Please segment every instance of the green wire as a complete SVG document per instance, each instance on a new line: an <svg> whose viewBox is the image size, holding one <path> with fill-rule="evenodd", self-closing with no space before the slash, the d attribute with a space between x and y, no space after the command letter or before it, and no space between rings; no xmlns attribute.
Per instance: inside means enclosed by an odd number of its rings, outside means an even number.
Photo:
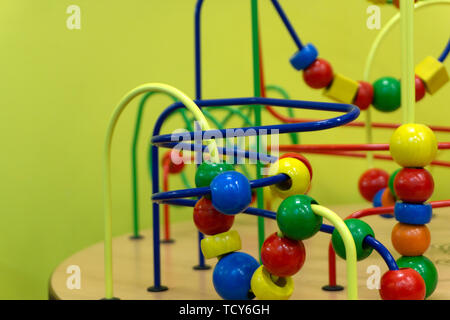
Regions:
<svg viewBox="0 0 450 320"><path fill-rule="evenodd" d="M253 72L254 94L255 97L261 97L260 67L259 42L258 17L258 4L257 0L252 0L251 3L252 36L253 62ZM264 218L258 216L258 240L259 244L258 248L259 254L259 259L261 262L261 248L265 239ZM261 126L261 112L262 106L258 105L254 107L255 122L255 126ZM257 207L260 209L264 209L263 188L257 188ZM256 178L258 179L262 178L261 169L262 171L262 165L258 158L256 166ZM261 137L257 135L257 152L260 153Z"/></svg>

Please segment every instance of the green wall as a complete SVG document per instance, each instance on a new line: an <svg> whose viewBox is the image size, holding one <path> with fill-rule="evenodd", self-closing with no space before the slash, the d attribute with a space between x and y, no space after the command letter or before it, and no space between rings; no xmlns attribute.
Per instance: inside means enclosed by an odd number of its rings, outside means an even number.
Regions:
<svg viewBox="0 0 450 320"><path fill-rule="evenodd" d="M161 82L170 84L194 97L193 30L194 0L133 0L121 1L91 0L1 0L0 5L0 131L2 152L0 162L0 299L46 299L47 283L53 268L67 256L103 238L102 154L106 128L114 106L129 89L146 82ZM250 96L252 92L250 16L250 0L206 0L203 13L204 39L204 98ZM314 43L337 71L355 79L361 79L366 55L377 32L366 28L368 2L361 0L336 1L332 0L283 0L282 3L304 41ZM283 85L295 99L327 101L321 92L307 88L298 72L292 69L287 60L295 51L295 47L268 0L261 0L261 27L267 83ZM356 189L357 178L365 170L366 164L363 160L309 156L315 171L311 195L324 204L363 202ZM131 231L130 151L134 120L137 103L133 103L120 120L113 143L113 185L114 235ZM416 63L428 55L438 56L447 40L449 27L448 8L428 8L416 16ZM155 117L170 101L158 96L149 102L140 147L142 225L147 228L150 224L149 184L144 153ZM385 75L400 76L399 29L397 26L383 44L375 59L372 80ZM428 96L417 107L417 120L426 124L449 125L448 85L432 97ZM360 129L345 129L302 134L302 143L364 143L364 132ZM436 178L435 199L448 198L449 170L437 168L432 170ZM66 26L66 9L71 3L81 7L81 30L68 30ZM401 110L390 114L374 113L374 121L401 122ZM375 131L375 142L387 142L390 130ZM295 115L307 118L329 116L311 111L297 111ZM381 9L384 24L397 10L386 6ZM174 220L190 219L190 211L174 210ZM396 167L392 162L377 162L378 166L393 171ZM173 119L165 128L170 133L180 123ZM448 141L448 135L437 134L439 141ZM265 123L276 123L274 119L264 115ZM175 187L181 187L176 177L171 183ZM440 159L449 159L448 153L439 155Z"/></svg>

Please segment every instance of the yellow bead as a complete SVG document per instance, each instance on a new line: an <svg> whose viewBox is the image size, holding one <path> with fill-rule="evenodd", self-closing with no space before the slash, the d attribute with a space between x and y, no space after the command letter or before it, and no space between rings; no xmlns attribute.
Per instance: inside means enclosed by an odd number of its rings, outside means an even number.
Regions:
<svg viewBox="0 0 450 320"><path fill-rule="evenodd" d="M272 165L269 170L269 175L273 176L282 173L287 175L290 179L278 184L271 186L271 190L280 197L284 199L288 197L293 195L304 194L308 191L310 184L310 180L311 180L309 171L306 165L301 161L297 159L288 157L279 160Z"/></svg>
<svg viewBox="0 0 450 320"><path fill-rule="evenodd" d="M434 132L427 126L420 124L404 124L396 129L390 139L390 151L394 161L403 167L424 167L430 163L435 157L438 147L436 138Z"/></svg>
<svg viewBox="0 0 450 320"><path fill-rule="evenodd" d="M324 94L329 97L340 102L349 104L353 102L355 96L356 96L359 86L358 82L339 74L335 74L334 78L330 87L325 90Z"/></svg>
<svg viewBox="0 0 450 320"><path fill-rule="evenodd" d="M241 249L241 240L238 232L234 230L229 231L212 236L204 238L201 242L201 248L202 252L206 259L218 257L231 252L237 251Z"/></svg>
<svg viewBox="0 0 450 320"><path fill-rule="evenodd" d="M449 76L445 67L444 64L435 58L430 56L428 56L421 62L416 66L415 71L416 75L423 81L428 92L432 94L439 90L445 83L449 81Z"/></svg>
<svg viewBox="0 0 450 320"><path fill-rule="evenodd" d="M251 289L256 298L263 300L288 300L292 294L294 289L294 285L293 281L291 277L275 277L270 274L264 267L265 266L260 266L254 273L251 280Z"/></svg>

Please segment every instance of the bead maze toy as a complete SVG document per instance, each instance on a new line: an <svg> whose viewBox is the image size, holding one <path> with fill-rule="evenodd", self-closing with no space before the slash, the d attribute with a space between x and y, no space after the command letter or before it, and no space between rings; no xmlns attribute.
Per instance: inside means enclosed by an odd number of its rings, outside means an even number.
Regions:
<svg viewBox="0 0 450 320"><path fill-rule="evenodd" d="M450 142L438 143L433 131L450 132L450 128L415 123L414 110L417 101L442 89L449 79L444 63L450 50L450 40L439 58L427 57L414 68L413 59L413 11L435 4L450 4L449 0L439 0L414 3L408 0L390 1L401 10L380 31L371 48L362 80L356 81L334 71L330 64L321 57L313 44L303 45L278 0L270 1L299 50L290 59L291 65L303 74L303 78L309 87L324 90L324 95L337 102L325 102L294 100L279 86L265 84L258 16L258 0L251 0L254 97L203 100L200 19L203 0L198 0L195 9L195 78L196 96L194 101L178 89L165 84L152 83L139 86L125 95L114 112L107 132L104 157L105 222L104 267L105 299L114 299L112 221L110 167L111 142L117 121L130 101L143 94L138 110L132 147L133 242L142 238L139 226L137 147L142 115L147 101L153 94L161 93L173 98L173 103L160 114L153 129L149 156L152 187L152 205L153 283L147 290L164 298L164 292L173 290L162 283L161 245L172 246L169 206L193 207L193 223L198 230L198 264L193 268L200 273L211 268L204 260L218 258L212 273L212 283L218 298L238 300L254 299L281 300L289 299L294 293L294 276L308 262L304 241L312 239L320 232L331 235L328 250L328 284L323 287L324 292L337 292L344 289L336 281L336 254L346 262L347 299L358 299L357 262L365 260L375 250L389 267L380 280L379 297L384 300L422 300L431 296L438 283L437 269L431 260L423 255L431 245L431 233L426 225L432 220L433 208L450 207L450 200L427 202L434 190L433 176L424 168L429 165L449 167L450 163L435 159L437 150L450 148ZM339 156L367 158L369 169L361 175L358 185L362 197L373 204L373 208L356 211L344 219L308 195L313 173L312 164L302 155L306 153ZM399 19L401 23L402 51L402 81L391 77L383 77L370 84L369 79L373 58L377 48L390 29ZM318 145L300 145L298 133L340 127L357 126L366 128L366 144ZM258 256L254 257L244 252L240 233L232 227L242 214L257 216L258 238ZM374 229L360 218L375 215L398 220L391 232L392 245L401 256L397 260L375 236ZM403 124L372 123L371 118L372 107L380 112L391 112L401 107L404 112ZM187 131L175 139L173 135L160 133L165 120L178 113L184 121ZM270 134L290 134L292 144L277 147L283 154L265 152L267 145L261 138ZM295 118L292 109L307 109L343 113L323 120ZM373 144L372 128L395 129L388 144ZM393 160L402 167L390 175L385 170L373 167L373 159ZM199 160L195 175L195 189L189 181L184 171L191 159ZM255 137L254 145L248 149L241 145L230 144L245 129L245 137ZM283 123L275 125L262 125L261 110L266 110ZM169 190L169 175L179 175L186 189ZM160 190L159 148L170 148L162 157L163 191ZM274 220L278 230L266 236L264 219ZM227 124L234 116L243 121L243 127L227 129ZM243 159L255 159L256 172L254 179ZM271 211L271 196L283 199L276 212ZM229 114L220 121L214 115L215 110L226 110ZM160 236L160 211L162 205L164 216L164 236ZM267 98L266 94L271 91L281 94L283 99ZM220 146L215 138L226 136L226 147ZM280 114L274 107L288 108L288 116ZM365 113L365 122L355 122L361 111ZM388 150L391 156L379 155L372 152ZM195 128L190 124L197 120Z"/></svg>

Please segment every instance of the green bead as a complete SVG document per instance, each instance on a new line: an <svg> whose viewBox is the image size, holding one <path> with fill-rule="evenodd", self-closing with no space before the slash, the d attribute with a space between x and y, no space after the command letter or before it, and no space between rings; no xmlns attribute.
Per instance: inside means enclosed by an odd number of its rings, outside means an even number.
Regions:
<svg viewBox="0 0 450 320"><path fill-rule="evenodd" d="M306 195L294 195L285 199L278 208L276 218L279 229L286 237L296 240L304 240L311 237L319 231L323 221L323 217L314 213L311 207L311 204L318 204L314 199Z"/></svg>
<svg viewBox="0 0 450 320"><path fill-rule="evenodd" d="M412 268L420 274L424 280L426 287L426 297L429 297L434 291L437 285L438 279L438 275L437 270L432 261L424 256L416 256L412 257L402 256L397 260L398 268Z"/></svg>
<svg viewBox="0 0 450 320"><path fill-rule="evenodd" d="M344 222L347 226L355 242L357 257L358 261L362 260L366 258L370 255L373 250L373 248L364 244L363 242L366 236L370 235L374 238L374 233L372 229L368 224L361 220L355 219L344 220ZM337 255L346 260L346 253L345 246L340 234L336 228L334 229L332 236L332 244L335 251Z"/></svg>
<svg viewBox="0 0 450 320"><path fill-rule="evenodd" d="M383 77L374 82L373 87L374 91L374 95L372 105L378 110L384 112L391 112L396 110L400 107L401 103L401 96L400 81L394 78L390 77Z"/></svg>
<svg viewBox="0 0 450 320"><path fill-rule="evenodd" d="M395 178L398 173L402 168L398 168L400 169L395 170L391 175L389 179L388 185L392 195L395 197L393 198L397 198L394 187L394 182Z"/></svg>
<svg viewBox="0 0 450 320"><path fill-rule="evenodd" d="M195 179L195 183L196 187L209 187L211 182L215 177L221 173L228 171L234 171L233 165L225 163L220 163L202 162L198 167L196 172Z"/></svg>

